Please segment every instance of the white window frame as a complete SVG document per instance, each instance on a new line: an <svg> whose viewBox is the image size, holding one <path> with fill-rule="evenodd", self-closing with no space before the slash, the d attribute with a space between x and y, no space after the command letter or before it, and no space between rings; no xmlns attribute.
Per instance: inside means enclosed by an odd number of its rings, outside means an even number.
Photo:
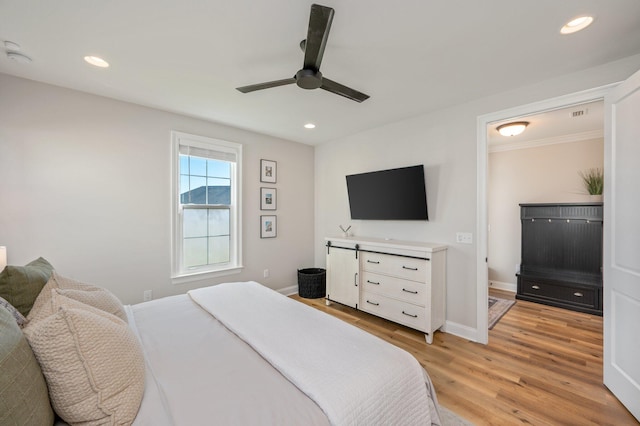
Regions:
<svg viewBox="0 0 640 426"><path fill-rule="evenodd" d="M173 284L178 284L238 273L242 271L242 208L241 204L242 196L242 144L201 136L193 135L172 130L171 135L172 161L171 178L172 220L172 244L171 248L172 266L171 272ZM197 268L187 269L183 267L183 207L180 201L180 156L179 149L181 145L233 154L236 158L235 166L231 168L231 180L230 243L229 248L230 262L222 265L208 265Z"/></svg>

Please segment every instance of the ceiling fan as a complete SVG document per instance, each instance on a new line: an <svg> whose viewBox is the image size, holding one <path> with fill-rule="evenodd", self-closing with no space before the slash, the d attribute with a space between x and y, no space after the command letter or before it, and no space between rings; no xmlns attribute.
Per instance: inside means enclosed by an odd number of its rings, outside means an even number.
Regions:
<svg viewBox="0 0 640 426"><path fill-rule="evenodd" d="M365 94L324 77L319 69L321 64L330 29L334 14L334 9L312 3L307 38L301 42L300 46L304 53L304 66L291 78L240 87L236 90L244 93L286 85L295 83L298 87L306 89L315 89L320 88L358 102L366 100L370 97Z"/></svg>

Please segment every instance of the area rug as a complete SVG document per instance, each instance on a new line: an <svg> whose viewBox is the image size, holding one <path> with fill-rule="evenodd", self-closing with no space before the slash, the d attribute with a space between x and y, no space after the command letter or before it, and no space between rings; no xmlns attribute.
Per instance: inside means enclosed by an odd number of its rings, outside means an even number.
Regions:
<svg viewBox="0 0 640 426"><path fill-rule="evenodd" d="M515 300L510 300L489 296L488 301L488 329L491 330L496 324L509 310L515 303Z"/></svg>
<svg viewBox="0 0 640 426"><path fill-rule="evenodd" d="M440 404L439 409L440 417L442 426L474 426L472 423L461 417L449 410Z"/></svg>

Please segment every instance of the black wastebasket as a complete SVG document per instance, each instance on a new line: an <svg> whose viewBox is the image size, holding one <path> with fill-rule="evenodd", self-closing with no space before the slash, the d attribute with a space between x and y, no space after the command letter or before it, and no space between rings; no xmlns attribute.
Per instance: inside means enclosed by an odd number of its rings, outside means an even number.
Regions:
<svg viewBox="0 0 640 426"><path fill-rule="evenodd" d="M298 285L299 289L298 293L300 297L313 299L318 298L325 297L326 293L326 270L321 268L307 268L298 270Z"/></svg>

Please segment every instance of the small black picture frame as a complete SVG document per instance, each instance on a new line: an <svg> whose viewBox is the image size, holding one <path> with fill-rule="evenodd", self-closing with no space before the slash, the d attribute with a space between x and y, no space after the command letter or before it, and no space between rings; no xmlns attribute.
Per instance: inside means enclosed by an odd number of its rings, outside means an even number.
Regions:
<svg viewBox="0 0 640 426"><path fill-rule="evenodd" d="M261 193L260 210L277 210L277 188L272 188L260 187Z"/></svg>
<svg viewBox="0 0 640 426"><path fill-rule="evenodd" d="M277 217L274 215L260 215L260 224L261 228L260 233L260 238L275 238L277 235Z"/></svg>
<svg viewBox="0 0 640 426"><path fill-rule="evenodd" d="M277 183L277 162L272 160L260 159L261 163L260 181L266 183Z"/></svg>

